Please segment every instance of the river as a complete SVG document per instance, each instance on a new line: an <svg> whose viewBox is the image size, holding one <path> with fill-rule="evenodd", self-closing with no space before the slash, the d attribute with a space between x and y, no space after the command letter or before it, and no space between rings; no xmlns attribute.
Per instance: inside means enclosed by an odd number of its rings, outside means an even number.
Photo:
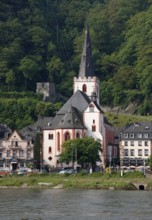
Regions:
<svg viewBox="0 0 152 220"><path fill-rule="evenodd" d="M120 191L108 190L110 191L102 190L75 190L53 189L0 189L0 220L67 220L132 220L152 220L152 192L144 191Z"/></svg>

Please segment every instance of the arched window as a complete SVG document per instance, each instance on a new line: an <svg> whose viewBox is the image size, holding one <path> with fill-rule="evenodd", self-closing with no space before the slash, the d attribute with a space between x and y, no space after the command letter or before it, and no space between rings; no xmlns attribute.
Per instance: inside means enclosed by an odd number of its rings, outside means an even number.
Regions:
<svg viewBox="0 0 152 220"><path fill-rule="evenodd" d="M60 151L60 133L58 131L57 136L57 151Z"/></svg>
<svg viewBox="0 0 152 220"><path fill-rule="evenodd" d="M71 133L67 132L65 134L65 141L70 140L70 134Z"/></svg>
<svg viewBox="0 0 152 220"><path fill-rule="evenodd" d="M82 86L82 91L85 92L87 92L87 88L85 84Z"/></svg>
<svg viewBox="0 0 152 220"><path fill-rule="evenodd" d="M76 138L80 138L80 133L78 131L76 134Z"/></svg>
<svg viewBox="0 0 152 220"><path fill-rule="evenodd" d="M50 147L49 146L48 151L49 154L52 153L52 148Z"/></svg>

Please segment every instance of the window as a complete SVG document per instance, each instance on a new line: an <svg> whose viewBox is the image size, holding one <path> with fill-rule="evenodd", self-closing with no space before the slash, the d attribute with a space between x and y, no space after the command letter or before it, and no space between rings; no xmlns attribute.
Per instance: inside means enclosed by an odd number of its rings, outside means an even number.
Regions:
<svg viewBox="0 0 152 220"><path fill-rule="evenodd" d="M94 112L94 105L91 103L89 106L89 110L90 112Z"/></svg>
<svg viewBox="0 0 152 220"><path fill-rule="evenodd" d="M145 141L145 146L148 146L148 141Z"/></svg>
<svg viewBox="0 0 152 220"><path fill-rule="evenodd" d="M148 138L149 134L148 136L148 133L146 133L142 136L144 136L144 138Z"/></svg>
<svg viewBox="0 0 152 220"><path fill-rule="evenodd" d="M124 134L124 138L128 138L128 134Z"/></svg>
<svg viewBox="0 0 152 220"><path fill-rule="evenodd" d="M130 134L130 138L134 138L134 134Z"/></svg>
<svg viewBox="0 0 152 220"><path fill-rule="evenodd" d="M70 135L69 132L66 132L65 135L65 141L69 140L70 139Z"/></svg>
<svg viewBox="0 0 152 220"><path fill-rule="evenodd" d="M142 146L142 141L138 141L138 146Z"/></svg>
<svg viewBox="0 0 152 220"><path fill-rule="evenodd" d="M142 156L142 149L138 149L138 156Z"/></svg>
<svg viewBox="0 0 152 220"><path fill-rule="evenodd" d="M131 149L130 152L130 156L134 156L134 149Z"/></svg>
<svg viewBox="0 0 152 220"><path fill-rule="evenodd" d="M96 126L94 125L92 125L92 132L95 132L96 130Z"/></svg>
<svg viewBox="0 0 152 220"><path fill-rule="evenodd" d="M16 157L17 155L17 151L15 149L13 152L13 157Z"/></svg>
<svg viewBox="0 0 152 220"><path fill-rule="evenodd" d="M60 151L60 133L58 131L57 136L57 151Z"/></svg>
<svg viewBox="0 0 152 220"><path fill-rule="evenodd" d="M124 144L126 146L128 146L128 141L125 141Z"/></svg>
<svg viewBox="0 0 152 220"><path fill-rule="evenodd" d="M6 157L10 157L10 150L7 150L6 155Z"/></svg>
<svg viewBox="0 0 152 220"><path fill-rule="evenodd" d="M19 157L23 157L24 155L24 151L22 150L20 150L19 155Z"/></svg>
<svg viewBox="0 0 152 220"><path fill-rule="evenodd" d="M78 131L76 134L76 138L80 138L80 133Z"/></svg>
<svg viewBox="0 0 152 220"><path fill-rule="evenodd" d="M144 151L144 155L147 156L149 156L149 152L148 149L145 149Z"/></svg>
<svg viewBox="0 0 152 220"><path fill-rule="evenodd" d="M82 91L85 92L87 92L87 88L85 84L82 86Z"/></svg>
<svg viewBox="0 0 152 220"><path fill-rule="evenodd" d="M53 139L53 134L49 134L48 137L48 139Z"/></svg>
<svg viewBox="0 0 152 220"><path fill-rule="evenodd" d="M50 147L49 146L48 153L52 153L52 148Z"/></svg>
<svg viewBox="0 0 152 220"><path fill-rule="evenodd" d="M128 149L124 149L124 156L128 156Z"/></svg>
<svg viewBox="0 0 152 220"><path fill-rule="evenodd" d="M134 141L131 141L131 146L134 146Z"/></svg>
<svg viewBox="0 0 152 220"><path fill-rule="evenodd" d="M2 151L0 151L0 158L2 158Z"/></svg>
<svg viewBox="0 0 152 220"><path fill-rule="evenodd" d="M18 142L17 141L13 141L12 140L11 145L17 147L18 146Z"/></svg>
<svg viewBox="0 0 152 220"><path fill-rule="evenodd" d="M27 158L30 158L31 154L31 152L29 151L27 151Z"/></svg>
<svg viewBox="0 0 152 220"><path fill-rule="evenodd" d="M138 135L138 138L142 138L142 134L140 132Z"/></svg>

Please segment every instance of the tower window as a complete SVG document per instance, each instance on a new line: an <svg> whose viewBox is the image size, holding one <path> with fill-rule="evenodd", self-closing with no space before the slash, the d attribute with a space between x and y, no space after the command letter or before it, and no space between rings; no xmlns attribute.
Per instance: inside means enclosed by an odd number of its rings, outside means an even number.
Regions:
<svg viewBox="0 0 152 220"><path fill-rule="evenodd" d="M48 137L48 139L53 139L53 134L49 134Z"/></svg>
<svg viewBox="0 0 152 220"><path fill-rule="evenodd" d="M82 86L82 91L85 92L87 92L87 88L85 84Z"/></svg>
<svg viewBox="0 0 152 220"><path fill-rule="evenodd" d="M95 132L96 130L96 126L94 125L92 125L92 132Z"/></svg>
<svg viewBox="0 0 152 220"><path fill-rule="evenodd" d="M49 147L48 152L51 153L52 153L52 149L53 148Z"/></svg>

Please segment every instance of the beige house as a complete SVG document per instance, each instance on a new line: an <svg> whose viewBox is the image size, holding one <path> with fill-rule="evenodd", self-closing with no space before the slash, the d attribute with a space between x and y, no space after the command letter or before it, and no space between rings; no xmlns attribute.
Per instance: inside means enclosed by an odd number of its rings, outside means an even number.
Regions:
<svg viewBox="0 0 152 220"><path fill-rule="evenodd" d="M13 132L8 134L7 135L7 136L1 140L0 145L0 166L3 167L7 167L11 170L15 170L20 167L25 167L32 163L33 163L33 152L34 142L32 138L30 136L26 138L24 135L24 137L16 131Z"/></svg>

